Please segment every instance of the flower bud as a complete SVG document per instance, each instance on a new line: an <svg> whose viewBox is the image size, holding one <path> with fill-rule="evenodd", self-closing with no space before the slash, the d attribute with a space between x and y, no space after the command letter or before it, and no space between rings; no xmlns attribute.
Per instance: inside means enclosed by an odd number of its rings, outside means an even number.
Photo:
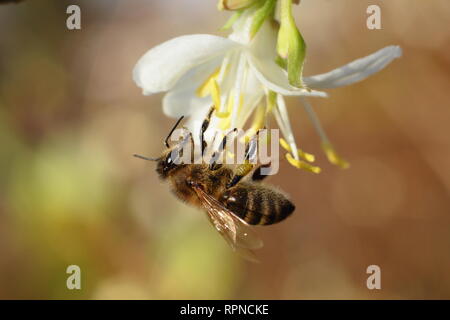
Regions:
<svg viewBox="0 0 450 320"><path fill-rule="evenodd" d="M288 79L290 84L296 87L303 87L302 78L303 63L304 63L306 51L306 45L302 36L296 26L292 13L292 0L281 0L281 7L280 28L278 33L277 46L277 51L281 58L286 59L287 65Z"/></svg>
<svg viewBox="0 0 450 320"><path fill-rule="evenodd" d="M218 9L221 10L239 10L248 7L253 4L260 0L219 0L218 5Z"/></svg>

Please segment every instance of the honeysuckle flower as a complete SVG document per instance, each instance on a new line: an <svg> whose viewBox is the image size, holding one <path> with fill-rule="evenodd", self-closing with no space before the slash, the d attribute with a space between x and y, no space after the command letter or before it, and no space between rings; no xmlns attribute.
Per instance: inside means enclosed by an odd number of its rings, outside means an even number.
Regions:
<svg viewBox="0 0 450 320"><path fill-rule="evenodd" d="M253 21L252 12L243 14L233 26L234 30L228 38L202 34L181 36L160 44L146 53L137 63L133 72L133 77L137 85L142 88L145 95L161 92L167 92L163 99L163 111L171 117L190 116L190 120L198 125L203 119L212 103L216 106L215 118L210 126L225 130L236 127L241 128L263 97L272 91L284 95L299 95L326 97L326 93L304 88L298 88L290 85L286 73L276 62L277 54L276 50L277 34L276 26L270 20L263 23L258 33L252 38L250 34L250 29Z"/></svg>
<svg viewBox="0 0 450 320"><path fill-rule="evenodd" d="M390 46L327 73L303 78L301 73L296 75L301 77L298 83L289 78L289 72L279 63L280 39L279 25L272 19L267 18L272 14L275 1L267 0L262 5L239 12L232 25L234 31L226 38L212 35L200 34L181 36L163 43L149 50L138 62L133 71L133 79L146 95L162 92L166 92L163 101L163 109L166 115L173 117L190 117L186 125L192 131L197 144L201 124L211 106L214 105L216 109L206 137L211 141L217 129L224 132L234 128L244 128L249 117L254 113L254 118L248 129L249 135L254 134L258 129L269 126L268 120L271 113L275 118L284 138L279 142L288 152L287 159L292 165L317 173L321 169L308 163L314 161L314 156L304 152L297 147L286 106L283 96L300 96L309 115L322 140L322 145L330 162L344 167L348 164L337 155L325 134L312 108L304 97L327 97L326 93L318 90L344 86L360 81L381 70L394 59L401 55L401 49L397 46Z"/></svg>

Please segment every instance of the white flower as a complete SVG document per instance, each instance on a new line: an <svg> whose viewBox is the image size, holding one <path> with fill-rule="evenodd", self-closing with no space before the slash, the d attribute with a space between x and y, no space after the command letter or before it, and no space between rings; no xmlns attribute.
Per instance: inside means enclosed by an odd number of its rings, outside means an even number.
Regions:
<svg viewBox="0 0 450 320"><path fill-rule="evenodd" d="M298 150L293 134L283 96L307 96L326 97L326 93L314 89L328 89L351 84L364 79L382 69L394 59L401 55L401 49L397 46L389 46L361 59L356 60L344 66L327 73L303 78L306 88L297 88L289 84L286 71L276 63L276 54L277 31L270 19L266 21L253 39L249 36L253 15L244 13L233 25L233 31L228 38L202 34L181 36L163 43L149 50L138 62L133 71L133 79L146 95L162 92L167 92L163 100L163 110L170 117L189 116L188 128L193 131L195 137L206 114L213 103L217 109L209 127L225 131L231 128L243 128L251 114L256 110L255 119L250 127L251 132L268 125L267 120L270 113L274 115L285 139L281 141L282 146L293 154L287 156L290 163L317 173L318 168L305 163L300 158L313 161L313 156ZM338 164L339 160L333 150L310 106L302 99L306 103L305 107L321 135L329 160Z"/></svg>

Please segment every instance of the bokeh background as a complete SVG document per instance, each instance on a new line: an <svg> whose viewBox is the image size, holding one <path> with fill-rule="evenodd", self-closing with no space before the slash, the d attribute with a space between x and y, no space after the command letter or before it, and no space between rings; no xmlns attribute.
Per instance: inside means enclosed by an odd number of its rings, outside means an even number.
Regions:
<svg viewBox="0 0 450 320"><path fill-rule="evenodd" d="M157 178L153 164L133 158L132 153L157 155L163 150L162 140L173 122L162 114L161 95L144 97L132 81L131 71L138 58L147 50L161 42L183 34L204 33L225 34L217 31L229 14L216 11L216 1L196 0L141 0L28 1L0 6L0 298L51 299L113 299L117 298L170 299L299 299L322 298L395 299L450 298L450 63L449 2L445 0L403 0L389 1L343 0L304 0L296 10L297 21L308 44L306 75L324 72L391 44L402 45L404 56L373 77L352 86L328 91L331 98L311 100L337 150L351 163L351 169L343 170L328 164L319 147L320 142L296 98L287 99L297 138L304 149L316 154L323 171L319 176L300 171L282 161L280 172L269 180L290 194L297 205L296 213L283 223L258 230L266 244L259 254L260 264L249 263L234 255L205 219L204 214L177 201ZM68 4L80 4L82 12L82 30L68 31L65 26ZM72 264L80 265L82 273L82 291L66 289L66 267ZM382 273L382 291L366 289L366 267L372 264L380 265ZM382 10L382 30L367 30L366 9L369 4L379 4Z"/></svg>

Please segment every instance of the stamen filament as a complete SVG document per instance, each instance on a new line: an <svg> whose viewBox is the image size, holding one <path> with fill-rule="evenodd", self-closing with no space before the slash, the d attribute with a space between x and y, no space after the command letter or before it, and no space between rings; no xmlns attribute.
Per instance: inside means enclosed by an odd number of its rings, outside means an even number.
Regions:
<svg viewBox="0 0 450 320"><path fill-rule="evenodd" d="M293 133L289 120L285 102L282 95L277 94L276 105L277 107L273 110L275 117L276 117L284 136L286 139L291 149L291 152L295 160L300 160L297 152L294 152L294 150L298 150Z"/></svg>
<svg viewBox="0 0 450 320"><path fill-rule="evenodd" d="M267 113L271 112L275 107L276 105L276 94L275 92L270 90L266 93L266 97Z"/></svg>
<svg viewBox="0 0 450 320"><path fill-rule="evenodd" d="M236 122L238 115L239 108L243 103L243 97L241 94L242 89L244 84L244 80L246 80L246 76L247 70L246 66L247 62L244 54L241 54L239 58L238 68L237 69L236 80L234 90L233 108L232 113L231 127L235 127Z"/></svg>
<svg viewBox="0 0 450 320"><path fill-rule="evenodd" d="M330 163L338 166L344 169L348 168L351 165L347 161L339 156L336 152L328 138L323 128L322 127L319 119L311 105L304 97L300 97L300 101L301 100L310 120L313 124L313 125L319 136L322 141L321 146L325 153Z"/></svg>
<svg viewBox="0 0 450 320"><path fill-rule="evenodd" d="M217 81L222 84L224 83L224 79L230 68L230 61L232 57L233 53L228 53L225 57L221 65L219 73L217 77ZM216 116L222 118L228 118L230 114L231 109L229 103L229 95L227 99L222 100L220 105L216 105Z"/></svg>
<svg viewBox="0 0 450 320"><path fill-rule="evenodd" d="M258 130L263 128L266 116L266 106L262 104L261 104L257 106L257 107L252 124L250 128L246 133L244 137L244 141L247 142L256 134Z"/></svg>
<svg viewBox="0 0 450 320"><path fill-rule="evenodd" d="M227 109L228 116L221 119L219 123L219 127L223 130L225 130L229 129L231 122L231 117L229 116L232 110L234 102L233 101L233 89L232 89L226 100Z"/></svg>

